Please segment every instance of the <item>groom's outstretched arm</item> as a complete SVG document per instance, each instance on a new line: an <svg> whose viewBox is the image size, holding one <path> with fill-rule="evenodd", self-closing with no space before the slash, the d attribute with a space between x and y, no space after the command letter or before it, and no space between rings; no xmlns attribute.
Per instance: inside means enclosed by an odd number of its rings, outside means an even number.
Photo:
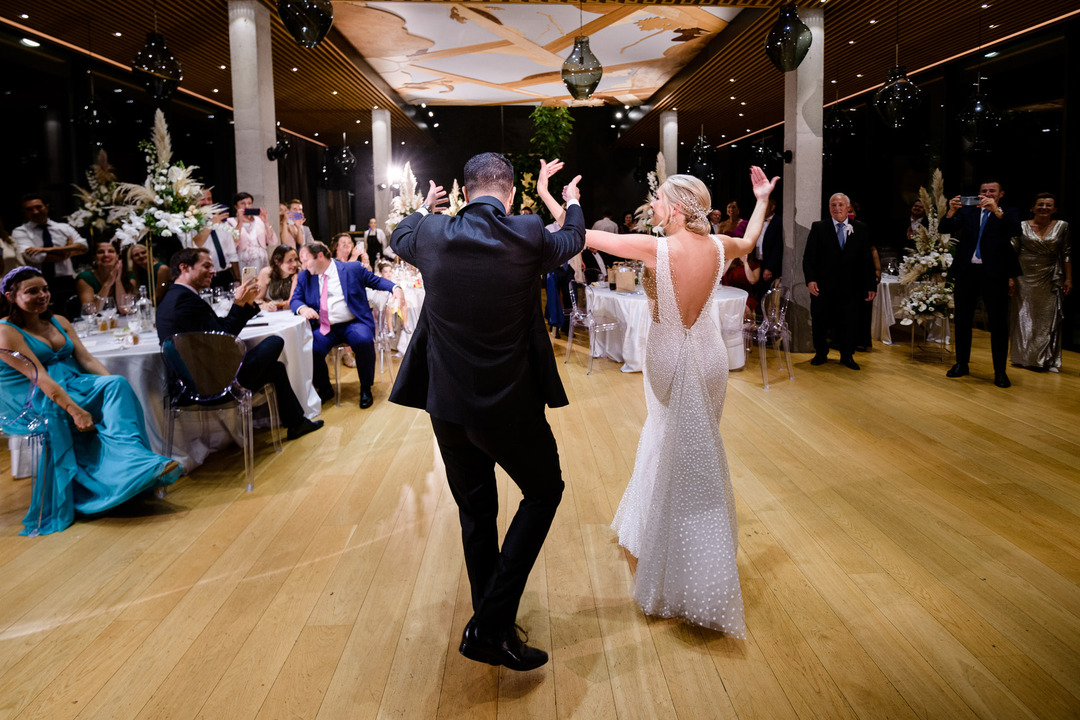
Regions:
<svg viewBox="0 0 1080 720"><path fill-rule="evenodd" d="M417 229L422 220L426 217L425 213L417 211L404 218L397 226L391 235L390 244L392 250L405 261L415 265L417 234Z"/></svg>

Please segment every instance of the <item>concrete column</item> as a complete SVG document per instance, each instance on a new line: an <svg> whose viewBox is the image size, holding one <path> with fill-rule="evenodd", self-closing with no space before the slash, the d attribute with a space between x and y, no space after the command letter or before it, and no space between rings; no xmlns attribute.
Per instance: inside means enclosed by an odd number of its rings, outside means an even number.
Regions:
<svg viewBox="0 0 1080 720"><path fill-rule="evenodd" d="M677 165L678 157L678 119L676 110L662 112L660 118L660 147L665 159L665 171L668 176L678 173Z"/></svg>
<svg viewBox="0 0 1080 720"><path fill-rule="evenodd" d="M374 208L373 215L377 221L377 226L386 232L385 224L389 214L389 209L392 193L388 172L392 160L390 114L387 109L373 109L372 114L372 158L374 193ZM359 219L365 227L369 215ZM386 239L389 241L389 232Z"/></svg>
<svg viewBox="0 0 1080 720"><path fill-rule="evenodd" d="M272 226L277 224L279 196L278 172L277 163L267 159L266 150L276 144L276 119L274 97L270 12L264 3L257 0L228 0L231 73L238 191L252 193L257 207L266 207ZM227 198L215 198L226 202Z"/></svg>
<svg viewBox="0 0 1080 720"><path fill-rule="evenodd" d="M800 8L799 15L812 32L813 40L809 52L796 70L785 74L785 150L792 153L793 161L785 167L783 179L783 218L784 236L783 285L790 291L792 299L787 316L792 331L794 352L809 352L813 350L810 322L810 298L802 268L802 260L811 223L821 219L823 131L824 11L819 8Z"/></svg>

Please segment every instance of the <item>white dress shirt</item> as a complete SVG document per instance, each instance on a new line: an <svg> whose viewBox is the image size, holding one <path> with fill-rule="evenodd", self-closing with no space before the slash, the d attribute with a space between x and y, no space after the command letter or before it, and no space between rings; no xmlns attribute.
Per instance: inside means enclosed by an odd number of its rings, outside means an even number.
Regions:
<svg viewBox="0 0 1080 720"><path fill-rule="evenodd" d="M330 325L356 320L355 315L349 310L335 262L331 261L325 273L328 284L328 312ZM321 292L321 284L323 279L320 275L319 279Z"/></svg>
<svg viewBox="0 0 1080 720"><path fill-rule="evenodd" d="M39 267L43 264L44 254L29 256L25 255L25 251L32 247L44 247L43 240L42 226L32 222L28 222L12 230L12 237L15 241L16 251L20 261L24 264ZM54 247L63 247L72 241L86 248L88 244L71 225L54 221L50 219L47 223L52 241ZM73 262L69 258L53 263L55 277L75 277Z"/></svg>

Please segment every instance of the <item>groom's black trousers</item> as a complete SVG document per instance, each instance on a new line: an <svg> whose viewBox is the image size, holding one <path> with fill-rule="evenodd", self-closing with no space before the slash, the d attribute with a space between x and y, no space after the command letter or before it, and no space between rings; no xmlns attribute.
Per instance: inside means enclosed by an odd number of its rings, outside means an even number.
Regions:
<svg viewBox="0 0 1080 720"><path fill-rule="evenodd" d="M499 426L478 428L430 418L445 465L449 486L458 505L466 564L471 586L474 620L479 627L496 631L508 630L515 621L522 592L552 522L564 489L556 443L543 412L538 415ZM523 498L506 533L501 551L498 542L498 494L494 469L496 464L502 467L521 490Z"/></svg>

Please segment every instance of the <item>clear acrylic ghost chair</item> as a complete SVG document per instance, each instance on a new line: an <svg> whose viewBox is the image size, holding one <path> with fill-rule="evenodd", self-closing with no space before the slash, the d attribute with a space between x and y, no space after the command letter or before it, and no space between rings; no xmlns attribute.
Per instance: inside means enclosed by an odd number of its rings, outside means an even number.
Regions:
<svg viewBox="0 0 1080 720"><path fill-rule="evenodd" d="M786 321L786 312L789 300L783 288L777 287L767 291L761 302L762 318L755 332L755 339L759 348L764 390L769 388L769 382L766 349L769 342L776 344L780 370L787 369L789 380L794 380L793 368L790 353L790 330Z"/></svg>
<svg viewBox="0 0 1080 720"><path fill-rule="evenodd" d="M219 412L223 410L235 410L240 423L245 465L246 491L254 490L254 455L252 409L253 393L238 382L236 378L247 348L235 335L219 332L187 332L174 335L163 343L161 352L175 384L165 395L165 410L168 420L164 455L171 456L173 445L175 420L181 412ZM275 452L281 452L276 396L273 384L267 384L257 392L268 406Z"/></svg>
<svg viewBox="0 0 1080 720"><path fill-rule="evenodd" d="M570 280L569 287L570 291L571 307L568 318L569 322L566 358L563 364L568 364L571 354L575 328L579 326L588 329L589 335L588 360L587 375L591 375L595 349L596 334L618 329L622 326L621 322L606 313L595 313L585 305L579 305L577 289L585 285ZM586 286L585 298L587 304L588 290Z"/></svg>
<svg viewBox="0 0 1080 720"><path fill-rule="evenodd" d="M341 402L341 366L346 353L351 350L350 346L346 343L342 343L333 347L331 351L331 361L334 367L335 406L340 408Z"/></svg>
<svg viewBox="0 0 1080 720"><path fill-rule="evenodd" d="M8 372L0 372L0 396L14 400L6 409L0 404L0 438L7 438L12 449L19 448L18 456L12 451L11 473L14 478L20 475L20 468L25 468L31 476L31 497L38 495L38 514L36 526L27 528L29 537L38 536L47 496L44 480L48 463L48 419L36 411L32 403L37 387L38 375L36 365L19 352L0 348L0 360L20 374L14 376ZM28 458L22 454L28 452Z"/></svg>
<svg viewBox="0 0 1080 720"><path fill-rule="evenodd" d="M393 351L393 344L396 337L393 331L393 322L395 310L390 304L393 298L391 293L381 292L375 294L372 309L372 313L375 324L375 332L374 341L378 374L382 375L385 371L390 373L392 383L394 380Z"/></svg>

